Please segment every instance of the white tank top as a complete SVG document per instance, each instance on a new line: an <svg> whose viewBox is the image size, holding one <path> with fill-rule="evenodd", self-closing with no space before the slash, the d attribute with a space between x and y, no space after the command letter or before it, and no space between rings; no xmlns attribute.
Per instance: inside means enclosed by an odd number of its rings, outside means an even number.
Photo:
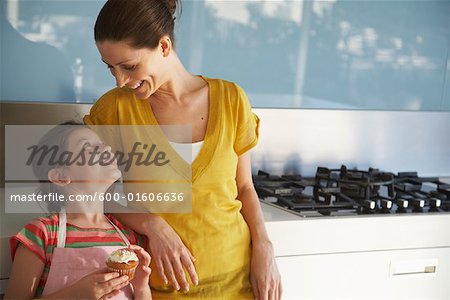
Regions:
<svg viewBox="0 0 450 300"><path fill-rule="evenodd" d="M204 141L198 141L200 142L190 143L182 143L170 142L171 145L174 149L187 163L192 164L192 163L198 155L200 151Z"/></svg>

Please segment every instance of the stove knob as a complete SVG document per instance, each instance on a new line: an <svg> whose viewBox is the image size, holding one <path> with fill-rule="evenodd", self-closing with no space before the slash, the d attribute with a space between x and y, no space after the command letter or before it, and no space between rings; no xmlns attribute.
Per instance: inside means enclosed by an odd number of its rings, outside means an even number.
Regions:
<svg viewBox="0 0 450 300"><path fill-rule="evenodd" d="M288 188L276 188L274 191L275 194L278 195L292 195L292 189Z"/></svg>
<svg viewBox="0 0 450 300"><path fill-rule="evenodd" d="M332 194L328 197L327 201L329 201L328 205L329 204L332 204L336 202L337 198L336 199L336 195Z"/></svg>
<svg viewBox="0 0 450 300"><path fill-rule="evenodd" d="M374 210L376 206L376 202L371 200L365 200L363 204L363 207L370 210Z"/></svg>
<svg viewBox="0 0 450 300"><path fill-rule="evenodd" d="M269 197L264 197L263 200L265 200L267 202L271 203L275 203L279 200L275 197L273 196L267 196Z"/></svg>
<svg viewBox="0 0 450 300"><path fill-rule="evenodd" d="M392 207L392 202L391 200L383 199L381 201L381 208L384 209L391 209Z"/></svg>
<svg viewBox="0 0 450 300"><path fill-rule="evenodd" d="M437 208L441 206L441 200L436 198L430 198L430 206L433 208Z"/></svg>
<svg viewBox="0 0 450 300"><path fill-rule="evenodd" d="M408 200L404 199L399 199L397 200L396 201L396 202L398 206L400 209L404 209L408 207L409 203L408 204Z"/></svg>
<svg viewBox="0 0 450 300"><path fill-rule="evenodd" d="M412 203L414 207L419 208L423 208L425 204L425 200L421 199L412 199Z"/></svg>

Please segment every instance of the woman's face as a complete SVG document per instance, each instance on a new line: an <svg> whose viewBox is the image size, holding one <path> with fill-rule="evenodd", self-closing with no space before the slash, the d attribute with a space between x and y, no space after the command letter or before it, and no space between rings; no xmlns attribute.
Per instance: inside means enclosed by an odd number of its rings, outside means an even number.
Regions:
<svg viewBox="0 0 450 300"><path fill-rule="evenodd" d="M95 132L87 128L74 129L67 138L67 144L64 150L72 153L73 163L64 167L64 174L70 181L70 185L78 190L87 192L96 191L100 189L108 188L114 182L122 176L110 147L102 142Z"/></svg>
<svg viewBox="0 0 450 300"><path fill-rule="evenodd" d="M116 86L121 87L126 86L133 91L137 98L142 99L148 99L166 80L164 57L162 50L158 47L154 49L143 48L137 49L130 46L126 43L106 40L102 42L97 43L97 47L101 55L102 60L107 66L116 80Z"/></svg>

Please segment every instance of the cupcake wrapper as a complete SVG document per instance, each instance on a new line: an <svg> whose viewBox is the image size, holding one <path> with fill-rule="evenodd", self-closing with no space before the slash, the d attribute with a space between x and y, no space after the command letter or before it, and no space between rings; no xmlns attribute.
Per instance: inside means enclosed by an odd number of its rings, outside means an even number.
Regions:
<svg viewBox="0 0 450 300"><path fill-rule="evenodd" d="M120 276L127 275L129 277L129 281L131 281L134 277L136 267L129 269L119 269L109 268L108 266L108 270L112 272L116 272L120 274Z"/></svg>

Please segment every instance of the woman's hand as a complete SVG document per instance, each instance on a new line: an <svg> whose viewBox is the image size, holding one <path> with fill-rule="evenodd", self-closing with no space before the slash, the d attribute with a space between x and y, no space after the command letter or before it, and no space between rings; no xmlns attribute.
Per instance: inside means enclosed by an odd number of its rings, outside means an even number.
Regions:
<svg viewBox="0 0 450 300"><path fill-rule="evenodd" d="M260 243L253 244L252 248L251 271L251 282L255 299L272 300L272 299L276 300L281 299L282 291L281 277L274 257L274 253L272 245L269 241Z"/></svg>
<svg viewBox="0 0 450 300"><path fill-rule="evenodd" d="M149 284L149 277L151 273L151 270L149 266L151 259L150 255L141 247L137 245L130 245L129 247L132 251L136 253L139 259L139 264L136 269L134 277L131 282L133 285L135 293L146 291L144 292L150 291Z"/></svg>
<svg viewBox="0 0 450 300"><path fill-rule="evenodd" d="M112 297L118 294L120 289L128 285L129 283L128 276L121 276L115 272L110 272L106 269L94 272L87 275L82 278L74 284L66 289L51 295L47 298L57 298L63 295L70 295L70 298L81 299L104 299Z"/></svg>
<svg viewBox="0 0 450 300"><path fill-rule="evenodd" d="M173 229L164 219L158 217L153 219L149 232L147 232L149 243L149 247L152 257L156 264L157 269L161 277L167 285L169 283L177 290L182 289L188 292L189 288L189 284L185 275L184 269L186 269L191 279L191 282L196 285L198 284L198 277L193 263L195 259L187 247L183 243L179 236Z"/></svg>

